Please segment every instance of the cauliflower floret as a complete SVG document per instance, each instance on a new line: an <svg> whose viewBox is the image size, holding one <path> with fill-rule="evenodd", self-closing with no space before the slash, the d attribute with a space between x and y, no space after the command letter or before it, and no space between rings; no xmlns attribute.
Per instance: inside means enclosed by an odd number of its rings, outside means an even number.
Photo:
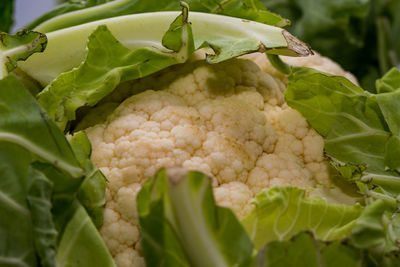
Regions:
<svg viewBox="0 0 400 267"><path fill-rule="evenodd" d="M138 220L136 210L136 196L144 181L162 167L182 166L188 170L199 170L212 177L215 196L217 204L231 208L241 219L253 209L251 199L262 190L275 185L289 184L309 189L321 184L327 186L331 185L328 168L323 156L323 139L307 123L301 114L287 106L284 100L285 81L261 70L254 62L244 59L236 59L224 63L209 65L202 61L193 62L178 66L139 81L122 84L116 92L108 97L109 103L117 102L129 95L133 95L120 104L104 121L85 130L92 144L92 159L108 178L104 223L101 229L101 233L118 266L143 266L144 262L140 251ZM261 58L252 57L260 65Z"/></svg>
<svg viewBox="0 0 400 267"><path fill-rule="evenodd" d="M234 181L232 182L226 183L214 188L214 196L218 204L222 206L227 206L233 208L238 216L239 217L243 217L248 214L249 214L253 207L253 206L250 202L253 196L252 192L246 184L239 182Z"/></svg>

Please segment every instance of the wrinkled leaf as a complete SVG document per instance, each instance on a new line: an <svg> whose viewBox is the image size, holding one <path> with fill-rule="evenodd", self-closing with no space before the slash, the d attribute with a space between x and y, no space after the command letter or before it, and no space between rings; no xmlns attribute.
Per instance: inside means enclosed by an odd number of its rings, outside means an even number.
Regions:
<svg viewBox="0 0 400 267"><path fill-rule="evenodd" d="M400 191L400 175L394 171L398 165L397 154L399 150L397 139L398 133L394 134L393 140L391 130L395 132L399 129L397 115L397 92L374 95L354 85L343 77L336 77L313 70L304 68L295 68L293 73L289 78L288 88L285 94L287 103L305 116L307 120L325 139L325 151L328 156L346 164L363 166L364 171L360 178L363 182L381 186L385 191L395 197ZM388 169L390 165L392 170Z"/></svg>
<svg viewBox="0 0 400 267"><path fill-rule="evenodd" d="M0 31L0 79L4 78L10 72L17 67L17 61L25 60L34 53L41 52L45 49L47 43L47 39L45 35L41 33L37 32L29 31L21 31L13 35L8 34Z"/></svg>
<svg viewBox="0 0 400 267"><path fill-rule="evenodd" d="M364 210L360 217L357 221L352 230L350 239L352 244L357 247L362 248L369 248L379 246L385 244L385 231L384 227L382 223L382 218L386 209L384 201L377 201L372 204L367 206Z"/></svg>
<svg viewBox="0 0 400 267"><path fill-rule="evenodd" d="M75 112L79 107L86 106L93 106L104 97L114 90L119 83L129 80L137 79L148 75L172 65L184 62L193 51L193 39L191 35L190 25L184 20L179 21L182 31L179 37L183 44L178 51L164 51L148 48L128 49L115 39L106 26L100 26L90 35L87 47L88 51L84 62L77 68L62 74L42 91L38 96L38 101L53 119L57 122L61 129L65 128L68 121L75 119ZM165 39L174 38L167 34L175 29L171 28L166 35ZM187 9L184 9L185 15L187 19Z"/></svg>
<svg viewBox="0 0 400 267"><path fill-rule="evenodd" d="M289 77L289 84L285 96L289 105L303 114L309 122L325 139L325 152L333 166L347 179L356 183L365 197L366 207L351 231L350 240L354 246L372 251L371 257L383 262L388 262L389 266L394 262L398 262L396 254L400 251L399 238L394 232L396 219L395 212L398 207L398 196L400 192L399 156L400 151L398 109L398 90L393 91L383 90L383 93L372 94L354 85L342 77L337 77L304 68L295 68L295 72Z"/></svg>
<svg viewBox="0 0 400 267"><path fill-rule="evenodd" d="M259 194L255 197L254 202L256 206L253 210L242 222L252 239L257 249L266 243L273 240L288 240L295 234L301 231L311 231L319 240L336 240L346 237L350 232L362 210L361 206L357 204L353 206L329 203L326 199L318 197L307 197L305 190L294 187L287 186L285 187L275 187Z"/></svg>

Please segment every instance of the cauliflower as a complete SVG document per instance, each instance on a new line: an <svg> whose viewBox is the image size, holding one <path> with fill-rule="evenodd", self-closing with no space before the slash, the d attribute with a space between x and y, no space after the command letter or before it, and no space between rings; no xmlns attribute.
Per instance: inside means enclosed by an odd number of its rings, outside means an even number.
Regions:
<svg viewBox="0 0 400 267"><path fill-rule="evenodd" d="M253 209L251 199L263 189L276 185L290 184L310 190L319 186L328 188L332 185L328 165L323 156L323 139L307 123L300 113L287 106L284 99L285 77L276 74L268 65L264 54L256 54L246 57L253 59L237 59L210 66L202 60L175 67L139 81L122 84L115 94L109 96L104 105L112 108L101 108L88 115L79 127L86 128L89 120L93 124L85 130L92 144L92 159L108 178L104 223L100 231L118 266L144 266L139 240L138 217L136 211L136 195L144 181L162 167L182 166L189 170L199 170L212 177L215 197L218 204L231 208L241 219ZM330 60L318 55L299 60L300 64L318 68L322 67L337 75L348 75ZM116 102L130 96L114 110Z"/></svg>

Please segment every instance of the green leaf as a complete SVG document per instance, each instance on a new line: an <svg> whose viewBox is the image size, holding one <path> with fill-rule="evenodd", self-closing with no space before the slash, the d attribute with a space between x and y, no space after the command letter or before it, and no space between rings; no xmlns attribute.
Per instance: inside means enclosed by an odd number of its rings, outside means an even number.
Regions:
<svg viewBox="0 0 400 267"><path fill-rule="evenodd" d="M274 26L281 27L291 24L289 20L285 19L278 15L273 13L266 10L261 1L257 0L236 0L230 1L218 0L214 1L206 0L208 1L196 0L188 0L187 2L190 6L192 11L195 11L209 13L213 13L228 16L236 17L254 21Z"/></svg>
<svg viewBox="0 0 400 267"><path fill-rule="evenodd" d="M93 0L91 1L71 1L58 7L30 23L26 28L44 32L49 32L97 20L132 14L165 11L177 11L181 9L179 1L173 0L140 0L134 1L128 0L100 1ZM289 24L289 21L276 14L267 11L259 0L210 1L198 0L188 0L187 2L190 6L192 11L217 14L236 17L259 22L275 26L281 27ZM61 16L58 15L65 14Z"/></svg>
<svg viewBox="0 0 400 267"><path fill-rule="evenodd" d="M82 179L76 179L72 177L61 171L57 168L51 164L38 162L31 163L35 169L39 171L48 178L53 185L52 200L52 208L53 220L55 224L56 230L61 234L64 229L66 224L72 216L74 211L70 209L71 205L75 201L77 192L79 188L83 181Z"/></svg>
<svg viewBox="0 0 400 267"><path fill-rule="evenodd" d="M3 0L1 1L0 2L0 33L1 31L5 32L9 32L11 27L13 23L13 14L14 6L13 8L14 2L14 0Z"/></svg>
<svg viewBox="0 0 400 267"><path fill-rule="evenodd" d="M57 5L54 9L46 13L35 19L23 28L26 29L32 29L44 22L57 16L58 16L75 11L76 11L92 7L109 2L114 1L115 0L63 0L61 4Z"/></svg>
<svg viewBox="0 0 400 267"><path fill-rule="evenodd" d="M81 195L82 201L89 209L97 212L94 217L98 220L102 220L102 208L95 205L99 201L104 200L104 179L99 183L97 170L89 160L90 152L90 146L84 134L77 135L73 150L62 133L41 108L34 98L18 81L14 76L10 75L0 81L0 217L0 266L114 266L113 261L99 233L81 204L77 199L77 195ZM81 187L82 179L75 179L84 175L80 162L86 171L91 170ZM101 208L101 215L97 210ZM79 194L78 189L84 193ZM74 152L78 155L76 159Z"/></svg>
<svg viewBox="0 0 400 267"><path fill-rule="evenodd" d="M90 159L91 151L91 146L89 140L84 132L79 132L74 135L69 141L76 156L79 161L84 168L87 174L78 191L78 198L91 218L96 227L99 228L103 223L103 214L104 206L106 201L105 196L106 182L106 178Z"/></svg>
<svg viewBox="0 0 400 267"><path fill-rule="evenodd" d="M386 144L385 165L388 169L393 170L400 172L400 115L400 105L399 107L400 99L400 72L397 71L399 80L397 84L398 88L391 92L377 94L375 97L387 124L392 135L389 139ZM393 86L397 86L394 83Z"/></svg>
<svg viewBox="0 0 400 267"><path fill-rule="evenodd" d="M319 240L336 240L346 237L350 232L356 220L361 213L362 207L357 204L353 206L329 203L326 199L318 197L311 198L306 196L306 191L295 187L288 186L284 187L275 187L262 192L255 197L254 202L256 206L253 210L242 222L247 231L250 235L256 248L259 248L266 243L273 240L288 240L295 234L301 231L311 231Z"/></svg>
<svg viewBox="0 0 400 267"><path fill-rule="evenodd" d="M143 252L148 266L246 266L250 263L253 246L243 227L230 209L223 208L216 206L212 191L210 178L201 173L193 171L187 173L181 168L167 170L161 169L154 178L145 183L137 197L139 220L141 231Z"/></svg>
<svg viewBox="0 0 400 267"><path fill-rule="evenodd" d="M399 127L396 113L398 109L397 105L398 97L396 92L374 95L354 85L344 78L333 76L309 69L303 68L294 68L294 72L289 78L288 88L285 94L287 103L305 116L307 120L325 139L325 151L328 156L346 164L363 166L364 171L360 178L362 182L381 186L384 191L391 194L395 198L400 191L400 175L395 171L398 167L399 162L396 155L399 151L398 132Z"/></svg>
<svg viewBox="0 0 400 267"><path fill-rule="evenodd" d="M322 253L322 258L324 263L326 267L348 266L352 266L356 267L361 266L374 266L367 257L365 251L363 251L341 242L336 241L334 242L323 246Z"/></svg>
<svg viewBox="0 0 400 267"><path fill-rule="evenodd" d="M391 92L381 93L375 95L376 100L379 106L387 124L391 133L395 136L400 136L400 116L398 116L400 113L400 106L397 104L400 103L400 82L399 84L399 89Z"/></svg>
<svg viewBox="0 0 400 267"><path fill-rule="evenodd" d="M238 19L207 14L191 13L192 24L197 34L193 44L191 25L187 22L188 14L187 7L183 7L183 11L172 23L166 33L159 28L175 14L171 13L151 14L144 14L101 21L95 23L103 23L121 34L121 25L123 25L123 36L136 46L143 47L144 42L146 48L140 48L130 49L124 46L107 30L106 26L101 25L90 35L85 60L79 67L60 75L47 86L38 96L39 102L63 130L66 126L67 122L75 119L75 112L77 108L84 106L93 106L112 91L121 82L140 78L172 65L185 62L194 50L194 44L196 48L211 46L215 51L215 55L206 56L210 63L215 63L248 53L258 51L265 51L269 53L300 55L310 53L310 49L282 29L253 22L244 22ZM22 69L45 83L51 77L71 64L69 55L79 60L79 53L83 52L80 42L84 39L91 29L98 25L94 24L83 25L73 31L68 29L53 33L55 38L49 37L53 45L73 34L76 43L66 47L67 53L62 53L63 57L59 56L61 50L50 47L44 56L35 57L24 65ZM57 53L57 60L48 59L58 66L42 66L53 53ZM125 28L129 25L137 28L137 34L148 37L148 39L139 38L135 40L131 33L135 32L135 28ZM175 51L167 50L160 44L161 38L164 45ZM141 33L147 27L153 30ZM81 32L77 42L76 32ZM205 30L214 27L215 31ZM62 49L66 44L60 44ZM162 31L163 37L159 35Z"/></svg>
<svg viewBox="0 0 400 267"><path fill-rule="evenodd" d="M83 172L75 158L73 153L66 139L62 133L42 109L32 96L19 82L14 76L8 76L0 81L0 141L12 142L23 147L35 155L59 168L74 177L81 177Z"/></svg>
<svg viewBox="0 0 400 267"><path fill-rule="evenodd" d="M267 244L259 253L258 258L258 262L257 266L261 267L262 266L272 266L276 267L281 266L304 266L315 267L319 266L318 252L315 246L313 238L309 234L305 233L300 233L295 236L289 241L275 241Z"/></svg>
<svg viewBox="0 0 400 267"><path fill-rule="evenodd" d="M78 198L84 207L91 218L96 227L99 228L103 225L103 214L104 208L106 201L105 195L106 185L106 178L101 171L96 168L93 163L91 169L94 170L91 174L86 177L79 189L78 194Z"/></svg>
<svg viewBox="0 0 400 267"><path fill-rule="evenodd" d="M400 220L398 211L390 205L381 200L376 200L365 207L364 210L354 226L351 233L348 238L348 242L354 247L371 252L371 258L378 262L397 262L397 267L400 262L399 260L400 240L399 224ZM388 264L384 266L393 266L395 265Z"/></svg>
<svg viewBox="0 0 400 267"><path fill-rule="evenodd" d="M44 53L40 55L35 55L26 62L20 65L21 69L45 86L62 73L79 66L87 55L85 48L88 36L100 25L106 25L119 42L130 49L134 49L147 47L156 51L165 49L161 42L171 22L175 20L179 13L171 12L158 12L156 13L144 13L99 20L89 23L48 33L49 43ZM236 18L196 12L190 12L189 19L192 25L194 40L196 49L209 46L214 49L217 56L208 56L208 60L214 63L248 53L257 52L263 52L295 56L303 56L311 53L310 49L283 29Z"/></svg>
<svg viewBox="0 0 400 267"><path fill-rule="evenodd" d="M0 141L0 234L0 266L37 266L37 261L34 246L34 234L32 228L32 222L29 208L26 200L28 168L31 161L31 156L29 152L16 144Z"/></svg>
<svg viewBox="0 0 400 267"><path fill-rule="evenodd" d="M356 86L346 79L342 77L337 77L318 72L311 69L301 68L295 68L293 74L289 79L288 89L285 94L287 103L305 116L307 120L315 130L325 137L325 149L328 155L333 157L343 162L347 162L355 164L367 164L374 169L384 169L384 164L383 160L385 152L385 145L389 137L389 133L385 129L384 121L379 106L369 93Z"/></svg>
<svg viewBox="0 0 400 267"><path fill-rule="evenodd" d="M393 92L394 91L398 89L400 89L400 73L399 69L395 68L392 68L391 70L387 72L384 76L376 81L376 87L377 93Z"/></svg>
<svg viewBox="0 0 400 267"><path fill-rule="evenodd" d="M28 173L28 184L27 199L31 213L33 228L35 248L40 259L40 266L49 267L55 266L56 264L55 260L57 244L57 238L58 234L55 228L51 211L52 205L51 200L53 185L45 175L31 166Z"/></svg>
<svg viewBox="0 0 400 267"><path fill-rule="evenodd" d="M375 91L374 85L376 80L392 67L399 67L400 63L400 0L385 1L379 0L349 0L335 1L313 0L262 0L265 6L270 10L288 18L292 21L292 25L288 28L290 32L302 40L310 44L313 49L337 62L346 70L354 74L363 88L371 92Z"/></svg>
<svg viewBox="0 0 400 267"><path fill-rule="evenodd" d="M400 191L399 156L400 150L398 110L399 90L392 91L384 90L378 94L371 94L354 85L342 78L320 73L314 70L300 68L296 68L294 73L289 78L289 84L286 93L287 103L305 116L312 127L325 137L325 152L333 166L347 179L357 183L360 190L365 196L366 206L360 217L356 222L349 237L350 242L356 247L369 250L374 260L388 266L398 261L396 254L400 252L399 237L396 233L397 223L398 198Z"/></svg>
<svg viewBox="0 0 400 267"><path fill-rule="evenodd" d="M106 267L110 266L114 267L115 265L111 256L104 242L92 221L82 206L78 202L74 202L74 209L75 211L71 219L66 226L59 244L57 256L57 266L64 267L87 266L91 266Z"/></svg>
<svg viewBox="0 0 400 267"><path fill-rule="evenodd" d="M62 74L42 91L38 96L38 101L53 119L57 122L61 129L64 129L68 121L75 119L75 112L79 107L86 106L93 106L104 97L114 90L119 83L129 80L137 79L148 75L172 65L184 62L193 51L193 39L191 33L190 26L187 21L181 20L183 14L176 19L167 33L165 39L169 40L174 37L168 34L176 28L178 23L181 28L181 34L177 36L182 44L178 51L164 51L152 48L139 48L132 50L125 47L118 41L104 25L100 26L90 35L87 47L88 51L84 62L77 68ZM185 13L187 19L187 10L182 12Z"/></svg>
<svg viewBox="0 0 400 267"><path fill-rule="evenodd" d="M191 39L192 39L192 31L191 27L187 27L188 19L188 14L189 6L183 2L182 5L183 11L170 25L167 31L164 35L162 39L162 45L167 48L175 52L179 52L186 44L188 41L188 48L185 50L189 52L188 57L194 50L194 44L192 40L188 40L187 39L186 35ZM187 33L184 32L187 31Z"/></svg>
<svg viewBox="0 0 400 267"><path fill-rule="evenodd" d="M256 267L315 267L323 266L326 267L332 267L341 266L352 267L363 266L363 255L361 251L339 242L329 243L322 243L315 240L312 234L305 232L301 232L287 241L273 241L264 246L258 253Z"/></svg>
<svg viewBox="0 0 400 267"><path fill-rule="evenodd" d="M379 246L385 244L385 231L384 227L382 223L382 218L384 214L386 207L384 201L375 201L375 202L367 206L366 207L354 226L350 237L351 243L355 246L359 248L369 248Z"/></svg>
<svg viewBox="0 0 400 267"><path fill-rule="evenodd" d="M400 157L399 159L400 151L400 136L398 135L396 136L391 136L388 141L386 145L385 164L386 167L391 170L396 170L394 171L400 172Z"/></svg>
<svg viewBox="0 0 400 267"><path fill-rule="evenodd" d="M6 75L17 67L17 61L26 60L30 56L35 53L44 51L47 44L47 39L45 35L41 33L37 32L29 31L21 31L13 35L8 34L0 31L0 79L3 79Z"/></svg>

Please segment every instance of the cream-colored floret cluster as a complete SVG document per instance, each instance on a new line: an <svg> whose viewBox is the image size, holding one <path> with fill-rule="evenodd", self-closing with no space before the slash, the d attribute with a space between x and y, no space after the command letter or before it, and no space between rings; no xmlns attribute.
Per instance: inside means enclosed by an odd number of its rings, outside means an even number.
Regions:
<svg viewBox="0 0 400 267"><path fill-rule="evenodd" d="M323 139L311 128L300 114L286 105L283 93L285 89L284 79L278 78L262 70L253 61L245 59L237 59L210 66L204 62L195 62L173 68L166 72L132 83L122 84L117 93L109 97L108 101L114 101L144 89L148 90L128 98L120 105L104 120L85 130L93 147L92 159L103 172L109 181L107 187L107 200L101 233L118 266L144 266L144 261L140 254L138 220L136 210L136 196L142 183L162 167L182 166L189 170L200 170L212 177L216 201L221 205L229 207L241 218L248 214L252 208L251 199L260 191L274 185L289 184L305 188L312 188L319 184L329 186L330 180L326 162L323 157ZM264 55L251 56L259 64L266 60ZM92 115L87 116L92 120L97 115Z"/></svg>

